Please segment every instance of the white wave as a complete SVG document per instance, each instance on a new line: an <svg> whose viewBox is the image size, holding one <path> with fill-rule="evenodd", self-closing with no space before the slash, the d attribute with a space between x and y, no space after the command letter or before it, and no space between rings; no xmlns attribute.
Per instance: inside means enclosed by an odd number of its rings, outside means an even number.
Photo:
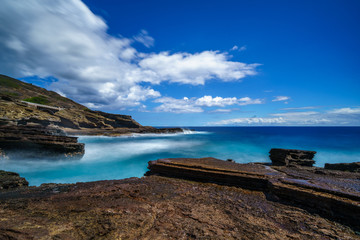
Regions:
<svg viewBox="0 0 360 240"><path fill-rule="evenodd" d="M29 172L27 173L35 172L44 171L64 166L78 165L79 160L67 159L61 159L57 160L51 159L23 159L9 160L5 160L1 161L0 165L0 169L3 169L7 171L22 172Z"/></svg>
<svg viewBox="0 0 360 240"><path fill-rule="evenodd" d="M181 141L177 140L161 139L149 139L143 140L139 139L139 140L115 142L89 143L85 144L85 155L80 161L111 161L125 159L141 155L148 154L156 153L167 152L171 151L173 153L185 151L189 151L195 147L203 144L203 141L193 141L185 140Z"/></svg>
<svg viewBox="0 0 360 240"><path fill-rule="evenodd" d="M123 135L115 136L106 136L102 135L98 136L85 135L77 136L79 138L79 142L81 142L82 139L86 140L99 139L120 138L126 138L145 137L173 137L186 134L211 134L211 132L201 131L196 131L188 129L183 129L182 128L183 132L169 133L135 133Z"/></svg>
<svg viewBox="0 0 360 240"><path fill-rule="evenodd" d="M194 134L195 132L195 131L188 129L182 129L184 134Z"/></svg>
<svg viewBox="0 0 360 240"><path fill-rule="evenodd" d="M211 134L211 132L204 131L200 131L188 130L182 130L184 131L183 134Z"/></svg>

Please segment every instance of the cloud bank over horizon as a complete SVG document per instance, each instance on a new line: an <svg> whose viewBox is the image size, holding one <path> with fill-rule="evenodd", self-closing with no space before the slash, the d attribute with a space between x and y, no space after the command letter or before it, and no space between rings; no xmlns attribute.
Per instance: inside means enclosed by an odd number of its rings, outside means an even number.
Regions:
<svg viewBox="0 0 360 240"><path fill-rule="evenodd" d="M129 38L112 36L107 33L108 26L102 17L97 16L80 0L60 1L62 0L46 1L35 0L31 1L20 1L4 0L0 12L0 30L1 72L15 77L23 77L36 76L42 78L54 78L58 80L49 85L51 89L90 107L95 108L121 109L127 107L141 106L145 100L159 98L162 94L152 87L164 82L171 83L193 85L204 85L208 81L214 79L225 82L238 81L247 76L255 75L258 64L249 64L230 60L231 56L227 52L213 51L208 50L194 53L183 52L171 53L169 51L156 53L142 53L133 47L133 43L138 42L149 48L154 45L155 40L150 36L146 30L139 29L139 34Z"/></svg>
<svg viewBox="0 0 360 240"><path fill-rule="evenodd" d="M208 125L229 126L246 126L250 125L267 126L271 125L276 126L310 126L314 125L319 126L333 126L337 125L352 126L358 126L360 117L360 107L355 107L353 108L337 108L326 111L297 111L293 112L275 113L269 115L272 117L257 117L255 116L250 118L246 117L240 118L227 119L214 122L209 122Z"/></svg>

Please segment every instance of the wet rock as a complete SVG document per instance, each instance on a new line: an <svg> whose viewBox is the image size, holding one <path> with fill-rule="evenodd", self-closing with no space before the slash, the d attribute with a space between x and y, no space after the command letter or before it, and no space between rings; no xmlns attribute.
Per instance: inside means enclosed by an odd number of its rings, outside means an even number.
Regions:
<svg viewBox="0 0 360 240"><path fill-rule="evenodd" d="M179 133L184 132L184 129L180 128L155 128L154 130L153 128L153 133Z"/></svg>
<svg viewBox="0 0 360 240"><path fill-rule="evenodd" d="M15 188L28 186L29 183L25 180L25 178L20 177L19 174L12 172L11 172L0 170L0 190L7 189L13 189Z"/></svg>
<svg viewBox="0 0 360 240"><path fill-rule="evenodd" d="M360 172L360 162L354 162L352 163L340 163L332 164L326 163L324 168L326 169L335 170L345 171L356 172Z"/></svg>
<svg viewBox="0 0 360 240"><path fill-rule="evenodd" d="M312 159L316 153L315 151L310 151L291 149L280 149L274 148L270 150L270 158L274 166L312 166L316 162Z"/></svg>
<svg viewBox="0 0 360 240"><path fill-rule="evenodd" d="M8 159L8 158L5 153L1 148L0 151L0 160L7 159Z"/></svg>
<svg viewBox="0 0 360 240"><path fill-rule="evenodd" d="M49 128L45 128L40 126L20 125L0 125L0 145L2 149L2 154L11 159L36 158L81 158L84 154L84 144L77 142L77 138L63 135L62 130Z"/></svg>

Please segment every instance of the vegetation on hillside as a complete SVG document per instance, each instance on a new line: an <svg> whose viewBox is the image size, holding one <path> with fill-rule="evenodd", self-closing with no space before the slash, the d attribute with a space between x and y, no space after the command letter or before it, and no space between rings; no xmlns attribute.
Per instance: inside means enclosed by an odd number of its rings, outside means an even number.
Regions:
<svg viewBox="0 0 360 240"><path fill-rule="evenodd" d="M47 99L48 98L42 95L38 96L37 96L24 99L23 101L25 101L33 103L41 104L45 105L49 104L50 101Z"/></svg>
<svg viewBox="0 0 360 240"><path fill-rule="evenodd" d="M3 87L12 88L16 88L16 89L21 87L22 86L18 83L21 81L14 81L14 79L3 75L0 75L0 86Z"/></svg>
<svg viewBox="0 0 360 240"><path fill-rule="evenodd" d="M98 111L94 111L65 97L64 97L53 91L49 91L43 88L0 74L0 118L11 120L19 120L24 119L28 122L34 121L36 123L40 122L45 125L52 124L65 128L80 129L106 129L107 132L117 128L138 128L142 126L129 116L117 114L106 113ZM46 109L39 109L20 102L22 101L62 108L61 110L53 112Z"/></svg>
<svg viewBox="0 0 360 240"><path fill-rule="evenodd" d="M72 100L62 96L57 93L53 91L49 91L43 88L6 76L0 74L0 94L3 95L9 96L19 101L25 101L34 103L47 105L57 107L77 109L82 109L86 108L86 107L73 101Z"/></svg>

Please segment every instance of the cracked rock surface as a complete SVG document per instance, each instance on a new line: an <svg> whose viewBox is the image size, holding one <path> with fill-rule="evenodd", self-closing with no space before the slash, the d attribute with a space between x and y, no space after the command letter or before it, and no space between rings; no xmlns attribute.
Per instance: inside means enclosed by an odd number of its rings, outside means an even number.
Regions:
<svg viewBox="0 0 360 240"><path fill-rule="evenodd" d="M158 176L147 176L149 177L71 184L45 184L39 187L20 188L15 190L1 191L0 196L0 239L350 239L360 239L353 230L348 227L308 212L300 208L268 200L265 193L235 187L223 186L211 183L204 183Z"/></svg>

